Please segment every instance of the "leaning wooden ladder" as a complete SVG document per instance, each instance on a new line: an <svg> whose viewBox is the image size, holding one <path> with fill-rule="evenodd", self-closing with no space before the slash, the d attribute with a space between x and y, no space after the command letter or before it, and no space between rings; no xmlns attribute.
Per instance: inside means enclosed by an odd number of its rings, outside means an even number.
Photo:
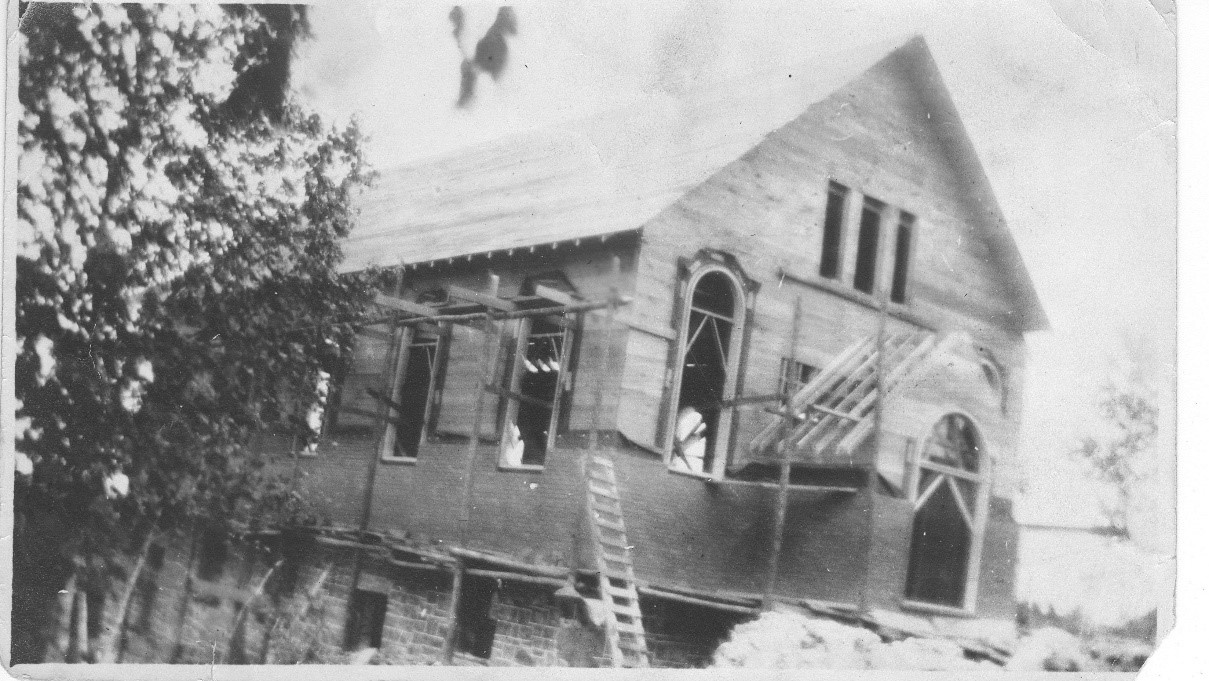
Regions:
<svg viewBox="0 0 1209 681"><path fill-rule="evenodd" d="M616 476L611 458L599 452L599 416L602 409L604 380L602 375L596 382L587 456L583 464L583 475L587 496L587 512L599 577L599 588L605 607L605 628L611 663L615 667L649 667L649 658L629 543L625 528ZM602 336L603 349L600 367L609 367L615 314L619 302L620 260L614 255L611 261L612 286Z"/></svg>
<svg viewBox="0 0 1209 681"><path fill-rule="evenodd" d="M586 463L587 501L589 520L598 565L600 592L605 605L606 634L613 667L649 667L649 659L630 550L623 519L615 473L611 459L593 452Z"/></svg>

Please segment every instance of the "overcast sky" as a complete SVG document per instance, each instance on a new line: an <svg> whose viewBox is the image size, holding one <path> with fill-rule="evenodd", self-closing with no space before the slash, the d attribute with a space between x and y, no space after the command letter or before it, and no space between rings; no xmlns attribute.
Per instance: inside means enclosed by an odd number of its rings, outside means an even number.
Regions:
<svg viewBox="0 0 1209 681"><path fill-rule="evenodd" d="M1165 393L1161 459L1165 462L1151 500L1135 522L1135 535L1149 548L1167 551L1173 542L1173 399L1175 324L1175 26L1171 0L853 0L722 3L711 1L607 2L572 1L516 4L519 32L511 42L510 67L498 84L482 77L480 97L468 110L455 110L461 57L447 16L452 3L342 3L317 6L312 14L315 40L304 46L294 84L315 108L338 119L357 113L371 138L369 157L381 169L527 129L581 117L655 92L673 95L755 71L800 63L804 52L925 35L1003 209L1054 328L1028 337L1031 355L1020 455L1029 486L1016 507L1022 522L1097 524L1095 493L1064 454L1095 422L1096 389L1127 332L1137 335L1155 357L1154 373ZM468 45L473 45L494 20L498 4L466 3Z"/></svg>

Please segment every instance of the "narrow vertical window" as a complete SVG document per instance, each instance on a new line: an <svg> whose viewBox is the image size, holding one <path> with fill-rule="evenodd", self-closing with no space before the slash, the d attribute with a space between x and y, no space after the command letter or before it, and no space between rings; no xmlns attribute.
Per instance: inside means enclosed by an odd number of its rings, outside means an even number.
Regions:
<svg viewBox="0 0 1209 681"><path fill-rule="evenodd" d="M855 272L853 282L853 287L868 294L873 292L876 279L880 226L884 204L877 200L870 197L865 197L861 215L858 237Z"/></svg>
<svg viewBox="0 0 1209 681"><path fill-rule="evenodd" d="M779 394L792 396L799 392L818 372L817 368L808 364L788 358L783 358L782 365Z"/></svg>
<svg viewBox="0 0 1209 681"><path fill-rule="evenodd" d="M846 187L835 182L830 182L829 187L823 229L823 235L819 276L833 279L838 278L839 273L844 213L848 191Z"/></svg>
<svg viewBox="0 0 1209 681"><path fill-rule="evenodd" d="M525 319L521 324L517 347L512 362L510 391L516 396L509 400L501 458L501 465L509 467L526 466L544 466L547 454L557 433L559 404L563 391L563 379L571 342L570 326L568 317L548 316Z"/></svg>
<svg viewBox="0 0 1209 681"><path fill-rule="evenodd" d="M915 216L903 210L900 215L896 239L895 256L890 298L893 303L904 303L906 299L907 282L912 243L912 237L914 229Z"/></svg>
<svg viewBox="0 0 1209 681"><path fill-rule="evenodd" d="M410 340L400 354L397 365L391 399L392 404L388 426L386 457L414 460L418 456L419 446L424 440L430 407L438 373L437 369L441 340L440 328L429 325L418 325L411 331Z"/></svg>

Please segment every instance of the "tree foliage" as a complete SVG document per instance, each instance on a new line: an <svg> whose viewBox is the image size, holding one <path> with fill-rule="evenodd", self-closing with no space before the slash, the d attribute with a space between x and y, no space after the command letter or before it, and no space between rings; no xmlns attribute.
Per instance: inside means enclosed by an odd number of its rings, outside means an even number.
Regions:
<svg viewBox="0 0 1209 681"><path fill-rule="evenodd" d="M290 49L306 28L303 10L288 6L150 5L102 4L27 8L20 29L17 213L17 453L16 507L19 521L44 514L70 530L62 552L73 557L102 557L128 543L127 528L174 528L199 520L237 528L280 519L297 510L286 480L252 441L260 433L299 430L319 378L351 344L352 329L345 323L364 306L363 280L336 275L341 239L350 231L352 192L370 179L357 126L330 128L287 96Z"/></svg>
<svg viewBox="0 0 1209 681"><path fill-rule="evenodd" d="M1102 509L1112 529L1119 531L1122 536L1129 536L1129 511L1134 502L1136 485L1150 474L1157 435L1159 415L1148 356L1142 347L1134 341L1121 356L1115 358L1101 387L1098 407L1102 421L1099 434L1084 437L1071 456L1084 463L1094 479L1102 484L1105 493Z"/></svg>

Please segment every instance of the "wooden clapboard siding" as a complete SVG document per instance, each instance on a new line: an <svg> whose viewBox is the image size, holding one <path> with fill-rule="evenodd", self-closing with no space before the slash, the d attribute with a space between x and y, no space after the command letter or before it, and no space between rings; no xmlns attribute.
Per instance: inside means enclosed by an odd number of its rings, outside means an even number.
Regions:
<svg viewBox="0 0 1209 681"><path fill-rule="evenodd" d="M986 234L982 216L972 210L968 184L951 162L952 151L934 130L919 97L891 64L882 64L830 96L684 196L645 225L637 279L640 304L635 312L644 324L657 327L675 326L676 261L706 247L733 254L749 275L764 284L757 298L744 379L747 394L771 393L776 389L795 296L804 301L799 345L803 356L824 360L877 329L876 298L853 291L845 297L778 278L778 268L814 276L818 269L822 222L828 180L835 179L850 187L843 264L837 286L851 289L862 194L886 203L878 262L878 280L888 287L898 212L905 209L916 217L905 308L935 323L939 330L965 329L1000 351L995 354L1008 370L1009 391L1023 364L1014 348L1022 345L1020 304ZM622 394L642 396L645 404L654 404L664 376L657 374L643 378L628 372ZM737 448L774 417L749 407L737 424ZM649 414L636 430L653 433L665 413L635 412ZM1014 432L1017 414L998 414L1006 432ZM914 328L912 324L891 317L886 332ZM1011 453L1010 438L1004 437L998 450ZM847 298L863 296L869 304L857 305Z"/></svg>

